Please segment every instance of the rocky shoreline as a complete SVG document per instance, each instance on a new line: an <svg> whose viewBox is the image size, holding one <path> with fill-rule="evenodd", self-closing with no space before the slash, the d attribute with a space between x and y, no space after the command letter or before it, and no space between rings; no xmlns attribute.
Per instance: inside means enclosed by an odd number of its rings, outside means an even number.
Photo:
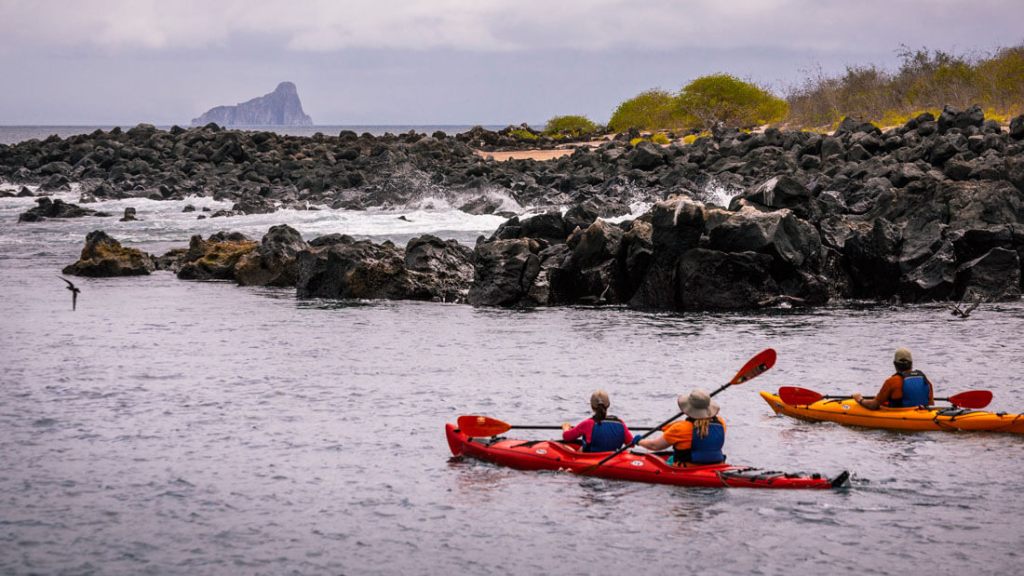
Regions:
<svg viewBox="0 0 1024 576"><path fill-rule="evenodd" d="M294 138L269 133L224 131L215 126L161 131L148 127L0 146L0 180L41 185L41 191L66 189L72 181L83 183L82 200L139 196L166 199L198 194L236 202L233 210L244 213L324 206L352 209L397 206L428 196L450 199L470 213L496 213L495 192L543 213L524 219L514 216L472 248L425 235L402 247L331 235L306 242L288 226L272 228L260 242L226 233L205 240L194 236L188 249L151 259L154 269L173 269L181 278L221 278L248 284L295 286L298 296L466 301L476 306L536 306L578 304L626 304L638 308L676 310L741 309L787 303L819 305L834 299L898 299L908 302L960 299L969 290L992 300L1020 298L1024 234L1024 117L1015 118L1008 130L984 119L981 109L947 110L937 119L926 113L900 127L883 132L873 125L846 119L832 135L770 129L762 133L721 132L686 145L631 144L619 138L553 161L510 160L498 163L475 154L480 146L516 145L509 136L477 129L457 136L412 134L378 137L344 132L335 137ZM615 225L602 219L627 214L629 202L654 202L648 212ZM714 186L739 191L727 208L709 204Z"/></svg>

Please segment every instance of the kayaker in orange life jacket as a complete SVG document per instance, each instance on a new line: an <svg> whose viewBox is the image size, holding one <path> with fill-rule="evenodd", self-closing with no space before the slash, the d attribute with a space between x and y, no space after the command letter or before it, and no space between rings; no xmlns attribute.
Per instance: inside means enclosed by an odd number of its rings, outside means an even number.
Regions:
<svg viewBox="0 0 1024 576"><path fill-rule="evenodd" d="M876 410L883 406L894 407L906 407L929 406L934 404L934 394L932 384L922 372L912 369L912 359L911 352L905 348L899 348L895 351L894 360L894 366L897 372L887 379L874 399L864 399L860 392L852 395L853 400L862 406L871 410Z"/></svg>
<svg viewBox="0 0 1024 576"><path fill-rule="evenodd" d="M610 400L608 394L603 390L597 390L591 395L590 402L594 415L582 421L574 427L569 423L562 423L563 441L572 441L582 437L584 452L608 452L617 450L624 445L633 443L633 435L624 422L615 416L608 415L607 411L610 406Z"/></svg>
<svg viewBox="0 0 1024 576"><path fill-rule="evenodd" d="M711 464L723 462L727 459L723 451L726 427L724 420L719 415L720 407L705 390L695 389L688 396L680 395L677 400L680 409L686 416L686 420L670 424L664 428L660 437L642 439L637 445L646 449L656 451L672 447L674 452L668 460L669 465L702 464Z"/></svg>

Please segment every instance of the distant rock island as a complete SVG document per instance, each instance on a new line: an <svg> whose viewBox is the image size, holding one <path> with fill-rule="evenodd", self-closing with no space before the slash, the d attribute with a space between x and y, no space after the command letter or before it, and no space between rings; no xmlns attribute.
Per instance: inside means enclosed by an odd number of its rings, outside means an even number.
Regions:
<svg viewBox="0 0 1024 576"><path fill-rule="evenodd" d="M213 122L223 126L313 126L313 120L304 113L295 84L291 82L281 82L273 92L233 106L217 106L191 121L192 125L203 125Z"/></svg>

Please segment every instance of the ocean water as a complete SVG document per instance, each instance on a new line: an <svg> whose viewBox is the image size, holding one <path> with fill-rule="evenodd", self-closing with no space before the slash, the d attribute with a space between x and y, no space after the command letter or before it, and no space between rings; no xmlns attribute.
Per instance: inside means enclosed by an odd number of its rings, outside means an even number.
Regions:
<svg viewBox="0 0 1024 576"><path fill-rule="evenodd" d="M76 259L86 233L100 228L129 245L155 253L187 244L189 234L238 229L258 238L271 225L287 222L309 238L332 232L399 242L427 231L469 243L501 222L440 207L356 213L326 210L201 220L181 212L184 202L116 201L89 206L119 214L127 204L137 208L140 222L120 223L113 217L17 224L17 215L35 204L31 197L0 200L0 574L549 574L717 572L752 574L1017 573L1024 559L1024 437L997 434L899 433L806 423L775 416L756 392L795 384L825 392L874 391L890 373L892 349L905 344L943 395L981 387L994 391L994 410L1022 411L1024 305L983 305L967 321L954 319L943 306L889 307L851 304L807 311L775 310L752 314L672 314L580 307L516 311L437 303L306 300L287 289L241 288L225 282L187 282L162 271L146 277L72 280L83 290L74 313L59 270ZM513 470L450 458L443 426L463 414L486 414L517 424L557 424L587 417L589 392L600 387L610 391L613 411L634 426L653 425L676 413L675 396L697 386L711 389L727 381L748 358L767 346L779 351L774 369L717 397L729 425L727 451L730 462L791 471L854 472L850 488L832 492L690 489ZM222 207L210 199L191 199L196 206ZM523 438L548 438L544 432L520 431Z"/></svg>
<svg viewBox="0 0 1024 576"><path fill-rule="evenodd" d="M412 131L429 134L439 130L451 135L469 130L474 125L323 125L306 127L286 127L276 126L236 128L249 131L268 131L291 136L311 136L317 133L334 136L343 130L350 130L359 134L368 133L379 136L390 133L395 135ZM20 126L0 125L0 144L12 144L32 139L41 140L53 135L65 138L75 135L91 133L98 129L108 131L115 127L108 125L41 126L37 125ZM506 126L486 125L484 127L491 130L499 130ZM133 126L123 125L122 130L129 129ZM157 126L165 130L172 126ZM182 127L188 128L188 124L181 124Z"/></svg>

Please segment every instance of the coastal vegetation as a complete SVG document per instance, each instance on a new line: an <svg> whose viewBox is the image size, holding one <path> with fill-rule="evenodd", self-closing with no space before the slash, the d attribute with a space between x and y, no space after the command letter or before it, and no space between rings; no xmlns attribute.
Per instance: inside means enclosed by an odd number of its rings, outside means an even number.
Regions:
<svg viewBox="0 0 1024 576"><path fill-rule="evenodd" d="M645 130L668 129L676 128L679 124L675 111L675 103L673 95L663 90L655 89L645 91L634 97L620 104L613 114L608 124L609 129L616 132L621 132L633 129Z"/></svg>
<svg viewBox="0 0 1024 576"><path fill-rule="evenodd" d="M577 138L596 133L600 131L599 127L585 116L577 115L566 115L564 116L555 116L548 120L544 130L545 135L557 138L562 137Z"/></svg>
<svg viewBox="0 0 1024 576"><path fill-rule="evenodd" d="M902 48L899 54L901 63L896 71L888 71L875 65L851 66L839 75L829 76L818 71L810 75L788 95L790 112L786 120L793 127L824 126L836 123L845 116L852 116L886 126L900 125L923 112L930 112L935 116L946 105L963 108L975 105L981 106L987 118L1005 122L1024 111L1024 45L1001 49L986 57L962 55L936 50Z"/></svg>
<svg viewBox="0 0 1024 576"><path fill-rule="evenodd" d="M808 73L804 80L781 96L755 84L728 74L714 74L696 78L675 94L658 88L647 90L619 104L608 122L608 128L614 132L668 130L690 132L708 130L715 126L750 128L763 125L784 125L791 128L831 131L846 115L884 126L899 126L927 111L937 118L945 105L963 109L979 104L987 118L1005 123L1024 111L1024 43L983 56L958 54L937 50L901 48L899 69L890 71L873 64L847 67L841 74L829 75L819 69Z"/></svg>
<svg viewBox="0 0 1024 576"><path fill-rule="evenodd" d="M676 100L685 127L692 129L708 129L720 125L736 128L744 128L777 122L785 117L788 109L787 103L764 89L727 74L716 74L697 78L682 89Z"/></svg>

